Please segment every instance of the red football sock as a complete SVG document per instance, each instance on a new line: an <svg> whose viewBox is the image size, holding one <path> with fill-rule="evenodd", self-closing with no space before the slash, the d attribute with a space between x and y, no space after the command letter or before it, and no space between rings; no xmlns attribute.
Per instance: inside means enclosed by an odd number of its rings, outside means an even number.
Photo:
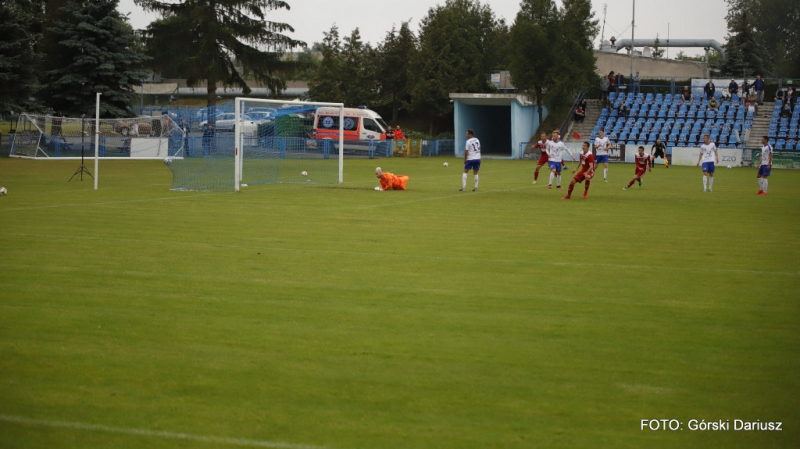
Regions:
<svg viewBox="0 0 800 449"><path fill-rule="evenodd" d="M535 169L534 179L535 181L538 180L539 172L538 168L536 171Z"/></svg>
<svg viewBox="0 0 800 449"><path fill-rule="evenodd" d="M585 182L585 187L584 194L585 196L588 192L590 184L590 181L587 179Z"/></svg>
<svg viewBox="0 0 800 449"><path fill-rule="evenodd" d="M566 196L571 196L571 194L574 188L574 183L570 183L569 187L568 188L568 195Z"/></svg>
<svg viewBox="0 0 800 449"><path fill-rule="evenodd" d="M632 179L628 185L627 186L627 187L631 187L633 185L636 180L635 178L633 179Z"/></svg>

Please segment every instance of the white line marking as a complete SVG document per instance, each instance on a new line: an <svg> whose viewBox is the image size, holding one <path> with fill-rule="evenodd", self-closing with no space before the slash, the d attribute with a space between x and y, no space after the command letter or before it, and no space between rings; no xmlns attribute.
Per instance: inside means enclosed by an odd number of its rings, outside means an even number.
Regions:
<svg viewBox="0 0 800 449"><path fill-rule="evenodd" d="M283 449L330 449L322 446L318 446L238 438L232 438L208 436L166 431L136 428L127 428L77 422L42 420L16 416L0 415L0 421L17 424L49 427L66 428L76 430L83 430L162 438L193 441L234 446L274 448Z"/></svg>

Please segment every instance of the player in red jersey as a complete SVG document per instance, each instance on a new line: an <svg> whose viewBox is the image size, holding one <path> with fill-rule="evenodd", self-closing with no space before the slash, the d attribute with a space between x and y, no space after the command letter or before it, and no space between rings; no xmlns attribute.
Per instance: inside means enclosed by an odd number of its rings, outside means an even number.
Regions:
<svg viewBox="0 0 800 449"><path fill-rule="evenodd" d="M580 155L580 172L574 176L568 187L568 194L561 199L569 199L576 183L579 183L585 181L585 189L582 198L586 199L590 185L590 181L594 174L594 156L591 152L589 142L583 142L582 147L582 152ZM571 172L575 173L576 169Z"/></svg>
<svg viewBox="0 0 800 449"><path fill-rule="evenodd" d="M637 180L639 184L640 189L642 184L641 178L648 170L652 171L653 164L651 155L644 152L645 150L643 146L639 146L638 150L638 154L635 155L635 174L633 178L623 190L628 190Z"/></svg>
<svg viewBox="0 0 800 449"><path fill-rule="evenodd" d="M542 132L540 135L540 140L533 147L533 149L539 149L541 154L536 166L534 176L534 180L531 184L537 184L539 173L541 167L548 164L548 156L546 150L548 141L546 132Z"/></svg>

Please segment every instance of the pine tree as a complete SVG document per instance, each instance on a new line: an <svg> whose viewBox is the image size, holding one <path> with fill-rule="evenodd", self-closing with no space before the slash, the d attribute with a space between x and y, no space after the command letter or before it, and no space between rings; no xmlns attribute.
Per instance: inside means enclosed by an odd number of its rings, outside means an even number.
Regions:
<svg viewBox="0 0 800 449"><path fill-rule="evenodd" d="M252 73L256 81L263 83L275 94L286 87L281 71L289 71L293 63L280 60L283 54L294 48L305 47L305 43L293 39L282 33L295 31L289 24L267 20L267 12L279 9L290 9L288 3L282 0L195 0L176 3L156 0L133 0L146 10L163 14L165 18L152 23L146 31L148 55L153 57L153 69L173 71L178 75L186 78L189 85L194 86L205 80L207 87L207 103L209 107L216 104L216 91L220 85L240 87L246 96L251 90L244 78L243 73Z"/></svg>
<svg viewBox="0 0 800 449"><path fill-rule="evenodd" d="M416 54L416 38L410 29L408 22L402 22L399 32L393 28L387 35L379 50L381 55L380 66L381 92L385 101L390 104L392 113L391 121L396 122L398 115L398 111L402 103L410 101L409 92L409 76L410 64Z"/></svg>
<svg viewBox="0 0 800 449"><path fill-rule="evenodd" d="M345 38L342 53L343 66L341 83L346 105L353 106L373 106L377 98L378 85L377 72L378 68L376 51L368 44L364 44L361 40L360 32L358 28L352 31L350 36Z"/></svg>
<svg viewBox="0 0 800 449"><path fill-rule="evenodd" d="M129 107L135 97L133 86L140 84L146 73L139 68L147 57L135 51L133 30L117 10L117 0L75 0L65 2L63 7L49 11L56 19L49 31L49 42L59 42L43 48L45 55L43 65L45 69L42 77L46 86L43 90L42 102L56 111L69 115L92 114L95 109L95 92L102 93L101 115L105 117L131 116Z"/></svg>
<svg viewBox="0 0 800 449"><path fill-rule="evenodd" d="M39 1L23 0L7 0L0 4L0 68L0 112L31 110L37 107L29 98L39 89L38 76L38 67L40 56L36 51L35 44L40 39L41 23L35 18L41 14L43 5Z"/></svg>
<svg viewBox="0 0 800 449"><path fill-rule="evenodd" d="M333 25L329 31L324 33L324 38L320 48L322 57L315 76L309 83L309 97L314 101L337 102L344 102L344 95L341 88L342 68L343 63L341 55L342 49L337 25Z"/></svg>

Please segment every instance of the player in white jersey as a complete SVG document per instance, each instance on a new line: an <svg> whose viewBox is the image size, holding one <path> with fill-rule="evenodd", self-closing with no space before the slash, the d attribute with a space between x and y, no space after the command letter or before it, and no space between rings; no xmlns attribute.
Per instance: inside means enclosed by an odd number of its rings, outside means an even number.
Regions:
<svg viewBox="0 0 800 449"><path fill-rule="evenodd" d="M761 189L757 193L760 195L767 195L768 185L768 177L770 176L773 157L773 148L768 142L768 136L763 136L761 140L762 144L762 150L760 163L757 178Z"/></svg>
<svg viewBox="0 0 800 449"><path fill-rule="evenodd" d="M713 192L713 187L715 167L715 163L719 164L719 155L716 145L710 139L710 135L706 134L703 138L705 143L700 147L700 153L697 164L698 166L702 163L704 192Z"/></svg>
<svg viewBox="0 0 800 449"><path fill-rule="evenodd" d="M474 132L471 128L466 131L467 142L466 140L464 159L464 170L462 176L462 187L459 191L465 191L468 173L472 169L474 176L474 185L473 192L478 192L479 176L479 171L481 163L481 146L479 140L474 137Z"/></svg>
<svg viewBox="0 0 800 449"><path fill-rule="evenodd" d="M557 131L553 131L551 139L548 143L547 153L548 155L548 161L551 172L548 189L552 189L552 183L554 178L556 178L557 184L557 188L561 190L561 177L562 165L565 155L569 155L571 161L576 161L572 155L568 150L565 144L560 140L560 136Z"/></svg>
<svg viewBox="0 0 800 449"><path fill-rule="evenodd" d="M600 129L595 140L595 171L600 162L604 164L603 177L604 181L608 182L607 178L608 170L608 152L610 144L609 138L604 136L604 130Z"/></svg>

